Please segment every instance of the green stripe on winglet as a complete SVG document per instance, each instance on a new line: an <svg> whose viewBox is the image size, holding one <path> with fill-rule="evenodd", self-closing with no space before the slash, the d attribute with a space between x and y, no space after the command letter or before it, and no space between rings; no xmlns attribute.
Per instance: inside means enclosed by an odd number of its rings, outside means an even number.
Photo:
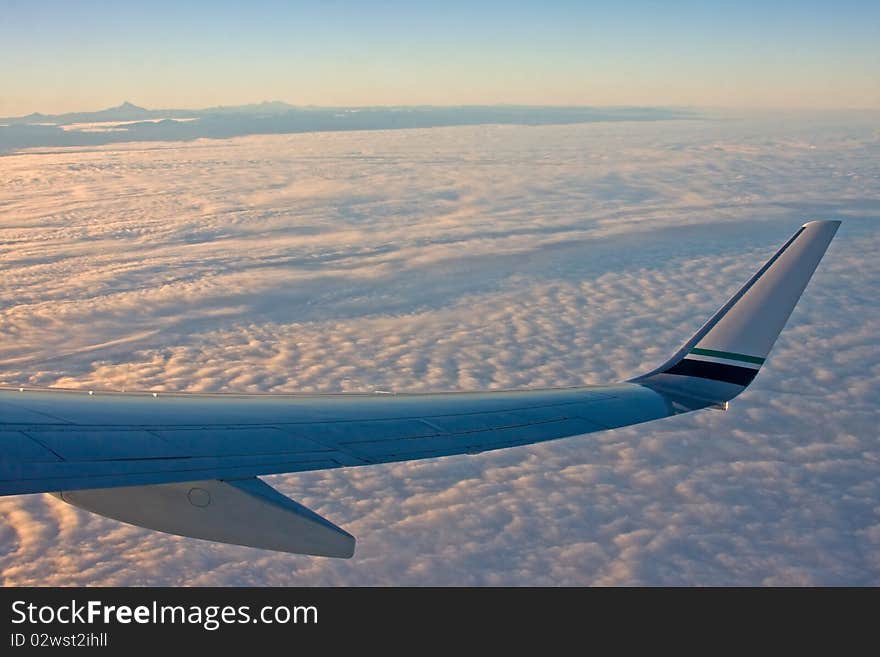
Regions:
<svg viewBox="0 0 880 657"><path fill-rule="evenodd" d="M722 358L732 360L736 360L760 365L766 362L764 358L729 352L698 348L693 348L689 353L699 355Z"/></svg>

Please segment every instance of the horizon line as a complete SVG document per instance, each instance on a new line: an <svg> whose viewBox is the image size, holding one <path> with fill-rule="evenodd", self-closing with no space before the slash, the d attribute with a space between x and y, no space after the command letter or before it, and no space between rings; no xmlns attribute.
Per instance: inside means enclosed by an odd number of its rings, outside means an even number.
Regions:
<svg viewBox="0 0 880 657"><path fill-rule="evenodd" d="M29 113L0 117L6 119L21 119L33 116L53 117L71 114L87 114L127 108L154 112L167 111L178 111L197 112L215 109L235 109L247 107L272 106L285 106L292 110L377 109L470 108L498 108L502 107L517 108L553 109L605 109L610 110L633 109L653 109L730 112L811 112L819 113L834 112L880 112L880 107L843 106L839 107L825 107L737 106L682 104L546 104L503 102L477 103L454 103L442 104L428 103L406 104L356 104L344 105L296 104L280 100L271 100L202 106L152 107L125 100L117 105L105 106L98 109L85 109L56 112L47 112L36 110Z"/></svg>

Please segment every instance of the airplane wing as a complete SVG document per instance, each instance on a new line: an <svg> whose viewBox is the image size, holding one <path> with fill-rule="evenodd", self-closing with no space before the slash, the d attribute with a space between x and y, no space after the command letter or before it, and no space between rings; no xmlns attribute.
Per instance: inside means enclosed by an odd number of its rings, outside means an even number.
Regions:
<svg viewBox="0 0 880 657"><path fill-rule="evenodd" d="M356 539L345 531L265 484L258 476L420 459L513 447L641 423L712 406L724 406L744 389L758 372L841 222L819 221L805 224L670 360L652 372L619 384L555 389L423 394L260 395L137 393L19 389L0 389L0 495L52 492L66 502L118 520L176 534L288 552L341 557L352 556Z"/></svg>

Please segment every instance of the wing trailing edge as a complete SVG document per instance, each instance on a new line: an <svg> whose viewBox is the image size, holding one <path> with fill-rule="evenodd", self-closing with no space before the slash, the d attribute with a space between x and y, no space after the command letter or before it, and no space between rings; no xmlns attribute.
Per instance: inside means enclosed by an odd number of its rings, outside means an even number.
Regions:
<svg viewBox="0 0 880 657"><path fill-rule="evenodd" d="M283 495L257 477L227 481L214 480L67 491L55 494L64 501L97 514L146 528L189 537L292 553L343 558L353 557L356 538L304 506Z"/></svg>

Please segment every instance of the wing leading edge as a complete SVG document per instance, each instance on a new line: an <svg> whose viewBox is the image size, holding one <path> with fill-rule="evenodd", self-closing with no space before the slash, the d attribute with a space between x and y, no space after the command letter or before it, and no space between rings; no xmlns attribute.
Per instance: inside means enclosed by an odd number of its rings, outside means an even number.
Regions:
<svg viewBox="0 0 880 657"><path fill-rule="evenodd" d="M840 224L826 221L807 223L666 363L652 372L621 384L560 389L395 395L208 395L112 393L48 390L0 390L0 495L51 492L80 507L127 522L172 533L275 550L330 556L351 556L354 537L256 479L259 475L356 466L486 451L574 436L645 422L725 403L741 392L756 375Z"/></svg>

